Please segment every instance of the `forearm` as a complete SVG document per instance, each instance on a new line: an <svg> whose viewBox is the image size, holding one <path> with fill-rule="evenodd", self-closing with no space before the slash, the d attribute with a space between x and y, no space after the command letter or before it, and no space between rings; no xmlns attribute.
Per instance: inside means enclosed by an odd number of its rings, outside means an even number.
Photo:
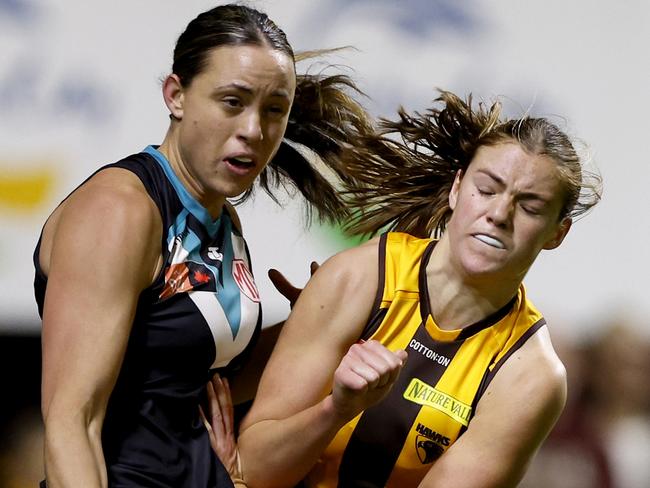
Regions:
<svg viewBox="0 0 650 488"><path fill-rule="evenodd" d="M106 469L101 444L101 429L93 426L84 426L81 422L73 423L48 421L45 428L45 469L48 488L86 487L93 488L103 488L107 487Z"/></svg>
<svg viewBox="0 0 650 488"><path fill-rule="evenodd" d="M339 418L335 413L330 395L317 404L286 419L272 420L262 420L244 428L239 437L239 447L244 478L250 488L294 487L309 471L332 439L348 419Z"/></svg>

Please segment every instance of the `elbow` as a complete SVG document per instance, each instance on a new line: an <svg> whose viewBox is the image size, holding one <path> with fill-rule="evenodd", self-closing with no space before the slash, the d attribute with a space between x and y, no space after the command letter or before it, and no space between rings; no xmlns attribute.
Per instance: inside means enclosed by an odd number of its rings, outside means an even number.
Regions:
<svg viewBox="0 0 650 488"><path fill-rule="evenodd" d="M238 447L241 465L241 474L247 488L290 488L296 485L296 483L284 483L277 474L281 472L274 464L268 452L265 454L259 450L259 445L256 441L256 437L254 428L241 433L238 439Z"/></svg>
<svg viewBox="0 0 650 488"><path fill-rule="evenodd" d="M71 484L81 486L106 487L107 482L101 443L101 423L98 418L88 421L85 415L78 413L63 414L53 403L44 420L44 437L43 448L45 475L48 481L48 486L67 486Z"/></svg>
<svg viewBox="0 0 650 488"><path fill-rule="evenodd" d="M241 473L247 488L267 488L269 475L263 477L263 473L258 473L259 469L263 463L253 461L257 458L257 453L255 452L254 435L250 436L249 425L245 430L241 431L237 441L239 455L241 468Z"/></svg>
<svg viewBox="0 0 650 488"><path fill-rule="evenodd" d="M57 453L64 455L69 446L81 444L95 446L101 446L101 432L105 411L102 409L90 408L86 406L81 407L70 404L54 397L43 410L44 438L45 455Z"/></svg>

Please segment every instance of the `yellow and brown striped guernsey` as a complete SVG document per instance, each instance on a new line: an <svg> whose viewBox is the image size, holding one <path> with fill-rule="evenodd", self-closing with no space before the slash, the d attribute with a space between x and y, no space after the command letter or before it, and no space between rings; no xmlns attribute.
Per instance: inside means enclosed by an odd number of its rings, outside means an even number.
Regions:
<svg viewBox="0 0 650 488"><path fill-rule="evenodd" d="M305 481L308 487L404 487L417 486L435 460L449 448L467 428L479 399L503 362L545 323L543 317L526 298L523 284L511 302L494 314L471 326L449 331L438 328L430 314L425 268L436 241L415 238L404 233L387 233L380 238L379 288L372 315L364 333L364 338L377 340L392 350L406 349L409 358L398 380L385 400L356 417L339 431Z"/></svg>

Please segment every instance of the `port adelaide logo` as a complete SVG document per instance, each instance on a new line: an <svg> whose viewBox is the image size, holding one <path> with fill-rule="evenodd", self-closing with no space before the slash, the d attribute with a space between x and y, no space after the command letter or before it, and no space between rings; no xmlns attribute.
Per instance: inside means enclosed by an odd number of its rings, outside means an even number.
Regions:
<svg viewBox="0 0 650 488"><path fill-rule="evenodd" d="M252 301L256 303L260 303L260 296L252 274L243 260L239 259L234 259L232 263L232 274L235 281L242 292L246 296Z"/></svg>

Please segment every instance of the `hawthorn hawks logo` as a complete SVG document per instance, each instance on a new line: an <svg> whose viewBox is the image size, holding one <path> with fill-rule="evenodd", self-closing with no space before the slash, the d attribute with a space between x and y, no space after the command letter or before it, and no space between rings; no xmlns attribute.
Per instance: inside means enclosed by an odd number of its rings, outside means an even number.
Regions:
<svg viewBox="0 0 650 488"><path fill-rule="evenodd" d="M432 440L424 436L418 435L415 442L416 444L416 449L418 457L423 464L428 464L439 458L444 452L443 448Z"/></svg>
<svg viewBox="0 0 650 488"><path fill-rule="evenodd" d="M260 296L252 274L243 260L239 259L234 259L232 263L232 274L235 281L243 294L249 298L252 302L259 303L260 301Z"/></svg>

